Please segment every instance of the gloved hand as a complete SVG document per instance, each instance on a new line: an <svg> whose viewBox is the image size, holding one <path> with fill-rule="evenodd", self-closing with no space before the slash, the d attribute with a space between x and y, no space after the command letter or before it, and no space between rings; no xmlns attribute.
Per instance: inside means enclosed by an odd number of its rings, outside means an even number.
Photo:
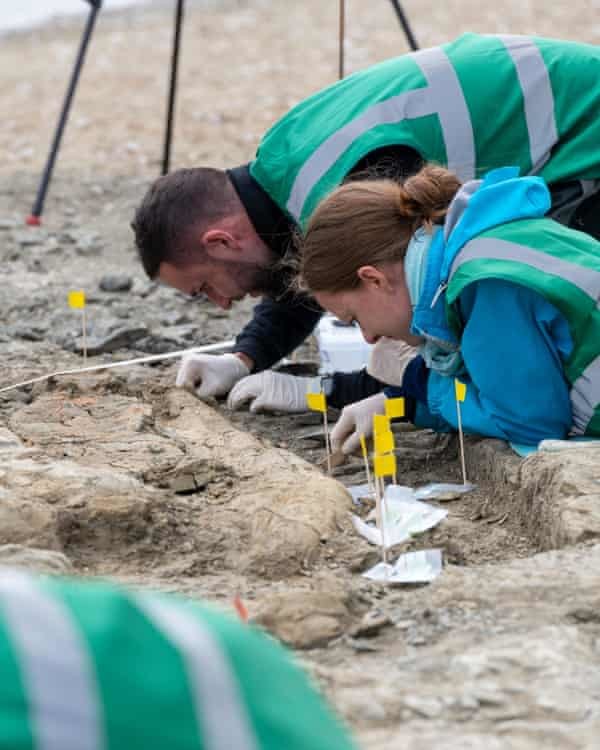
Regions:
<svg viewBox="0 0 600 750"><path fill-rule="evenodd" d="M264 371L244 378L238 382L230 392L227 404L230 409L235 410L250 400L250 412L269 411L298 412L308 411L306 399L306 394L320 391L321 385L319 377L301 377L270 371Z"/></svg>
<svg viewBox="0 0 600 750"><path fill-rule="evenodd" d="M185 388L194 393L202 400L214 397L226 395L237 381L249 374L249 368L234 354L215 355L190 353L183 356L176 378L176 386Z"/></svg>
<svg viewBox="0 0 600 750"><path fill-rule="evenodd" d="M403 341L382 337L374 345L371 351L367 371L372 376L389 385L402 386L402 381L405 370L411 360L418 355L418 349L409 345Z"/></svg>
<svg viewBox="0 0 600 750"><path fill-rule="evenodd" d="M358 450L360 446L360 435L371 436L373 431L373 415L385 413L385 394L382 392L347 406L342 410L341 414L330 434L332 453L340 451L345 454L349 454Z"/></svg>

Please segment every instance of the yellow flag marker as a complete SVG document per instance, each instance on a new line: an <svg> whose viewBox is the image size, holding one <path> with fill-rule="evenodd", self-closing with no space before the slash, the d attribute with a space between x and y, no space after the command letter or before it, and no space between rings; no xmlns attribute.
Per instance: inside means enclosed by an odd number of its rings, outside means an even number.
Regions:
<svg viewBox="0 0 600 750"><path fill-rule="evenodd" d="M386 399L385 404L385 415L390 419L396 418L400 418L405 416L405 400L402 396L397 398L390 398Z"/></svg>
<svg viewBox="0 0 600 750"><path fill-rule="evenodd" d="M463 484L467 484L466 467L464 449L464 437L463 433L460 403L465 401L466 393L466 385L457 379L454 379L457 414L457 419L458 427L462 474L463 478Z"/></svg>
<svg viewBox="0 0 600 750"><path fill-rule="evenodd" d="M389 419L386 415L378 414L373 415L373 434L376 435L390 430L390 426Z"/></svg>
<svg viewBox="0 0 600 750"><path fill-rule="evenodd" d="M306 400L309 410L320 412L323 414L323 421L325 440L327 462L328 474L331 474L331 451L328 427L326 398L324 392L318 393L308 393L306 396Z"/></svg>
<svg viewBox="0 0 600 750"><path fill-rule="evenodd" d="M306 395L307 404L310 410L325 413L326 411L326 399L325 395L322 391L321 393L310 393Z"/></svg>
<svg viewBox="0 0 600 750"><path fill-rule="evenodd" d="M87 360L87 345L86 322L86 301L85 292L82 290L71 290L68 294L68 304L73 309L81 309L82 313L83 354L84 360L84 364Z"/></svg>
<svg viewBox="0 0 600 750"><path fill-rule="evenodd" d="M394 451L394 437L391 430L387 430L386 432L382 432L374 436L374 447L376 455L386 454Z"/></svg>
<svg viewBox="0 0 600 750"><path fill-rule="evenodd" d="M68 292L68 303L70 307L76 309L80 309L84 308L86 303L85 292L82 290L73 290Z"/></svg>
<svg viewBox="0 0 600 750"><path fill-rule="evenodd" d="M396 472L396 456L392 453L385 455L374 455L374 472L376 477L394 476Z"/></svg>

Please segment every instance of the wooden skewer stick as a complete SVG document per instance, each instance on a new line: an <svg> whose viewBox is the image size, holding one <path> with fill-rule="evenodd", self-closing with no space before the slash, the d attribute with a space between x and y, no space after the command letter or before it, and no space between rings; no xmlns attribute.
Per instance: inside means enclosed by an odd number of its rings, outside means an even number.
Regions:
<svg viewBox="0 0 600 750"><path fill-rule="evenodd" d="M387 564L387 551L385 546L384 531L383 506L382 486L383 482L380 478L376 478L375 481L376 505L376 524L381 536L381 551L382 561Z"/></svg>
<svg viewBox="0 0 600 750"><path fill-rule="evenodd" d="M345 30L345 0L339 0L339 57L338 76L340 80L344 78L344 52Z"/></svg>
<svg viewBox="0 0 600 750"><path fill-rule="evenodd" d="M462 426L462 420L460 403L465 400L466 394L466 385L457 379L455 379L455 394L457 413L457 423L459 435L459 440L461 461L461 465L463 480L463 484L467 484L466 468L464 448L464 436Z"/></svg>
<svg viewBox="0 0 600 750"><path fill-rule="evenodd" d="M360 434L360 440L361 450L365 467L366 476L368 488L370 493L374 493L374 489L372 481L371 476L369 465L369 458L367 449L366 438L364 434Z"/></svg>
<svg viewBox="0 0 600 750"><path fill-rule="evenodd" d="M326 406L323 412L323 418L325 441L326 450L327 466L328 475L332 474L331 449L330 439L328 425L327 410Z"/></svg>

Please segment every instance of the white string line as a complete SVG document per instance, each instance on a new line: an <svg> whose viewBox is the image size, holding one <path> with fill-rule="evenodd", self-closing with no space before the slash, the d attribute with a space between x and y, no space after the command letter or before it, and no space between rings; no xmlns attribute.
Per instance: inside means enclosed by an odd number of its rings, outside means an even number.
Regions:
<svg viewBox="0 0 600 750"><path fill-rule="evenodd" d="M228 340L222 342L161 354L114 362L74 369L61 370L36 377L28 380L13 384L0 388L0 393L53 378L58 376L69 375L112 369L125 366L160 361L180 357L189 353L204 353L214 351L230 351L233 347L236 340Z"/></svg>

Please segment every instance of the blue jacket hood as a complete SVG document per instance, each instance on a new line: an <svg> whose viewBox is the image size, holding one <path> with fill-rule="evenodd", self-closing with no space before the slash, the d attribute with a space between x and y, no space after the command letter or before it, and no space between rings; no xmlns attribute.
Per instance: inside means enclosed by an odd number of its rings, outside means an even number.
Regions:
<svg viewBox="0 0 600 750"><path fill-rule="evenodd" d="M458 343L456 337L448 328L445 311L445 291L451 266L455 258L465 244L474 237L494 227L516 220L541 217L549 210L551 204L550 193L543 179L531 176L519 177L519 167L505 167L490 171L483 180L466 182L459 190L450 204L442 232L437 232L429 249L423 289L413 314L411 332L416 335L428 335L455 348Z"/></svg>

